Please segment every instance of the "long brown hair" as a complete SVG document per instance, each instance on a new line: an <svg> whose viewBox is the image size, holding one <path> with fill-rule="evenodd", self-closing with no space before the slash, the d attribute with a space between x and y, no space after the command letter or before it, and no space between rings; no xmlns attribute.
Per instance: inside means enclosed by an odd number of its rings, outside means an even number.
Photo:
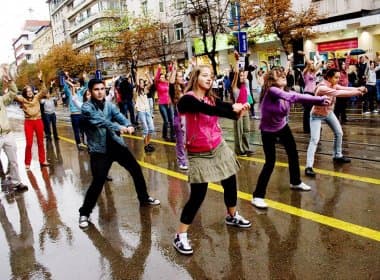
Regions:
<svg viewBox="0 0 380 280"><path fill-rule="evenodd" d="M273 68L266 73L265 72L264 78L264 82L262 90L260 96L260 104L267 93L270 87L278 87L277 83L277 79L282 76L285 77L286 77L285 71L282 68L278 67L273 67ZM284 89L287 90L287 88Z"/></svg>
<svg viewBox="0 0 380 280"><path fill-rule="evenodd" d="M184 92L194 91L198 89L198 78L200 74L203 69L207 68L211 70L211 72L213 72L212 67L209 65L204 65L199 65L194 68L190 75L190 80ZM212 103L214 103L215 99L215 97L212 90L212 87L211 87L206 91L205 96L211 99Z"/></svg>
<svg viewBox="0 0 380 280"><path fill-rule="evenodd" d="M22 90L22 96L27 99L27 98L31 98L31 100L34 96L33 87L29 85L26 85ZM28 97L27 94L27 90L30 89L31 89L32 93L33 91L33 95L32 97Z"/></svg>
<svg viewBox="0 0 380 280"><path fill-rule="evenodd" d="M183 94L185 89L185 85L184 83L180 83L177 81L177 77L178 73L181 73L183 76L183 72L181 71L177 71L174 85L175 92L174 97L174 104L177 104L180 98Z"/></svg>

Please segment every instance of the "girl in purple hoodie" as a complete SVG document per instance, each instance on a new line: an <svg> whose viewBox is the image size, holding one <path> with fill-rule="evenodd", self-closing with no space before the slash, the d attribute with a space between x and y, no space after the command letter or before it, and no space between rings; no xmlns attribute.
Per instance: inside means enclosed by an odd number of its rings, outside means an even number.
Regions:
<svg viewBox="0 0 380 280"><path fill-rule="evenodd" d="M292 91L287 91L286 86L287 82L285 73L283 68L275 67L265 74L264 80L264 84L260 98L261 119L260 126L265 157L265 163L257 181L256 189L253 194L253 198L251 202L255 207L264 209L268 207L264 199L268 182L275 166L276 154L275 145L278 139L285 148L288 158L290 181L290 188L304 191L308 191L312 188L301 181L298 154L295 141L287 121L287 116L289 115L291 104L296 102L323 105L329 105L331 101L325 96L314 96L302 94Z"/></svg>

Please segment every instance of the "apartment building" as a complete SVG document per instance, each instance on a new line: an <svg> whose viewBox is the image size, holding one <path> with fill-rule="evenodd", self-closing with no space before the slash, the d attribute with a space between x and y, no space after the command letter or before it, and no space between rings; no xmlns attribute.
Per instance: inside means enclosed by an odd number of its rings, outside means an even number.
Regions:
<svg viewBox="0 0 380 280"><path fill-rule="evenodd" d="M12 44L14 52L16 65L19 66L25 59L28 63L32 63L36 61L36 57L33 56L33 40L35 37L37 32L43 28L50 26L50 22L41 20L26 20L21 33L13 42Z"/></svg>
<svg viewBox="0 0 380 280"><path fill-rule="evenodd" d="M49 11L51 20L51 24L53 36L53 44L59 44L63 42L71 41L69 34L70 28L69 23L67 19L68 13L73 9L74 5L79 5L80 2L83 2L83 0L47 0L47 4L49 5Z"/></svg>
<svg viewBox="0 0 380 280"><path fill-rule="evenodd" d="M52 29L50 25L48 26L42 26L35 32L35 36L32 42L33 48L32 56L34 61L37 61L47 54L52 47L53 45L53 40Z"/></svg>

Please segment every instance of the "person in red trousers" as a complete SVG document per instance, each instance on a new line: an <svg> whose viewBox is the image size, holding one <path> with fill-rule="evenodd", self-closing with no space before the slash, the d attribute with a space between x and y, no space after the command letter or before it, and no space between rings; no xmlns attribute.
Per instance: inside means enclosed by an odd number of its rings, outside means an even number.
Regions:
<svg viewBox="0 0 380 280"><path fill-rule="evenodd" d="M22 109L23 109L25 118L24 125L24 130L26 139L25 156L25 169L29 171L31 162L32 156L33 134L36 133L37 139L38 151L40 166L43 167L49 165L46 158L43 139L44 137L44 128L43 123L41 118L40 101L47 93L47 89L42 80L42 72L40 71L38 75L40 82L41 86L41 90L35 95L32 87L28 85L23 88L22 92L22 96L17 95L14 100L20 103Z"/></svg>

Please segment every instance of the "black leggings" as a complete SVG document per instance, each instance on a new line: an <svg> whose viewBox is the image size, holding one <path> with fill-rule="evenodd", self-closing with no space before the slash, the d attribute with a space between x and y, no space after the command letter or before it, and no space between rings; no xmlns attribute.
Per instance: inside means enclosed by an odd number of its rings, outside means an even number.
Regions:
<svg viewBox="0 0 380 280"><path fill-rule="evenodd" d="M181 223L189 225L191 224L207 193L208 183L190 183L191 190L190 197L183 210L180 219ZM221 183L224 189L224 200L226 207L230 208L231 207L235 207L237 202L237 194L236 177L237 176L233 175L228 178L221 181Z"/></svg>

